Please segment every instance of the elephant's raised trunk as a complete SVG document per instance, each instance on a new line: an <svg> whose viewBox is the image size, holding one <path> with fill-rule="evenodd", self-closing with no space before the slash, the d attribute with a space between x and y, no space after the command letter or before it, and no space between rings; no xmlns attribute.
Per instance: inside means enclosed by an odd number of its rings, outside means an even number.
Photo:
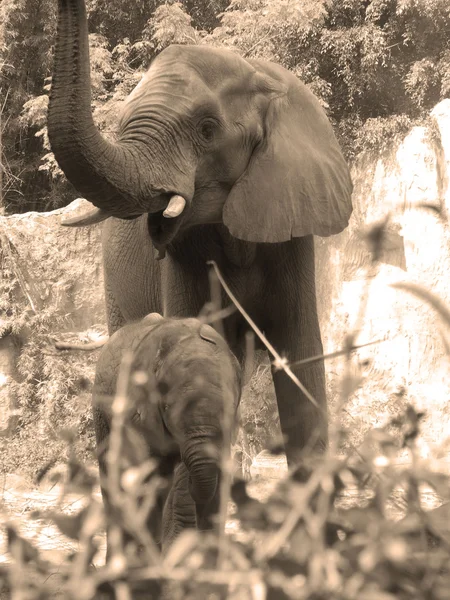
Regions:
<svg viewBox="0 0 450 600"><path fill-rule="evenodd" d="M91 93L87 20L84 0L59 0L58 30L56 43L53 76L48 114L48 133L52 149L61 168L74 187L96 206L110 215L121 217L135 216L144 212L155 212L166 208L170 197L176 190L152 186L148 165L148 148L140 148L138 143L111 143L102 137L94 123L91 112ZM147 158L145 167L141 162Z"/></svg>

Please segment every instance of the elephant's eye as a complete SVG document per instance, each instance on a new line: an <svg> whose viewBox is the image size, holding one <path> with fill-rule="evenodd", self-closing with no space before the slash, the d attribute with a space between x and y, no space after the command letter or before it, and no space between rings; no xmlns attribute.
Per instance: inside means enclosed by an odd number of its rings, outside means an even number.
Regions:
<svg viewBox="0 0 450 600"><path fill-rule="evenodd" d="M217 123L212 119L203 119L199 125L199 132L202 137L205 141L210 142L214 138L214 134L217 126Z"/></svg>
<svg viewBox="0 0 450 600"><path fill-rule="evenodd" d="M169 391L169 385L164 381L159 381L157 384L157 388L160 394L162 395L166 395Z"/></svg>

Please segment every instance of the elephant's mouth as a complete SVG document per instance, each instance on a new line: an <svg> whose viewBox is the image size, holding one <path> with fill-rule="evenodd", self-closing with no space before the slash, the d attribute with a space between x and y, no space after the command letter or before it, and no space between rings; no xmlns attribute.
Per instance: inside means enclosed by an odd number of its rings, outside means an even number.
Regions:
<svg viewBox="0 0 450 600"><path fill-rule="evenodd" d="M152 213L148 213L147 221L149 234L152 240L154 247L159 251L158 260L164 258L166 248L173 240L179 231L181 226L190 210L191 202L178 195L172 195L168 201L166 208Z"/></svg>

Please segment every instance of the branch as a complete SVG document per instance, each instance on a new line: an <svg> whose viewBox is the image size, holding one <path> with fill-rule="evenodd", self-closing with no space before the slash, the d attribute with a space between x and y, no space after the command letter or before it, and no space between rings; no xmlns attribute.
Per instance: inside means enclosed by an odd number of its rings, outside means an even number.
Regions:
<svg viewBox="0 0 450 600"><path fill-rule="evenodd" d="M244 317L271 354L274 358L274 366L283 370L288 376L299 388L307 398L319 411L324 412L317 402L297 377L292 371L286 359L282 358L264 335L238 301L224 280L215 261L207 261L208 264L212 265L222 286L227 294L239 311Z"/></svg>
<svg viewBox="0 0 450 600"><path fill-rule="evenodd" d="M78 350L89 351L97 349L103 346L108 342L109 336L103 336L96 341L84 344L82 343L58 342L54 344L55 348L59 350Z"/></svg>

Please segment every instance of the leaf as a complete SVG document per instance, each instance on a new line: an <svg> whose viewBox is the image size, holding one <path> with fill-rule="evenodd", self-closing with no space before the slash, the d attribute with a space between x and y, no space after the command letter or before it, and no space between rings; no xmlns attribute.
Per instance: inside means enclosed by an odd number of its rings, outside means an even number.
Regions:
<svg viewBox="0 0 450 600"><path fill-rule="evenodd" d="M268 450L271 455L276 456L283 455L285 452L285 446L283 442L284 441L282 441L271 444L268 449Z"/></svg>
<svg viewBox="0 0 450 600"><path fill-rule="evenodd" d="M272 575L278 571L282 573L287 577L291 578L296 576L300 573L302 568L298 561L294 560L293 556L287 554L282 549L278 554L273 557L269 559L268 563L269 569L269 575Z"/></svg>
<svg viewBox="0 0 450 600"><path fill-rule="evenodd" d="M446 503L426 513L426 520L431 532L440 538L445 540L447 544L450 544L450 503Z"/></svg>
<svg viewBox="0 0 450 600"><path fill-rule="evenodd" d="M181 533L174 543L170 547L164 559L164 566L169 569L173 568L183 561L183 560L187 555L189 553L199 546L199 535L197 531L193 530L188 530Z"/></svg>
<svg viewBox="0 0 450 600"><path fill-rule="evenodd" d="M380 443L382 445L393 445L396 443L394 437L387 433L383 429L377 428L373 428L368 434L372 441Z"/></svg>
<svg viewBox="0 0 450 600"><path fill-rule="evenodd" d="M432 471L428 469L424 469L420 467L414 467L414 472L415 478L419 480L426 483L436 491L438 495L442 497L443 499L450 500L450 485L449 487L450 480L448 475Z"/></svg>
<svg viewBox="0 0 450 600"><path fill-rule="evenodd" d="M69 476L68 477L69 481L68 481L70 489L73 492L85 493L90 495L96 482L95 477L90 473L88 471L85 466L76 460L70 458L68 465Z"/></svg>
<svg viewBox="0 0 450 600"><path fill-rule="evenodd" d="M25 563L38 560L39 556L38 550L27 540L19 535L15 529L11 526L7 525L6 528L7 534L7 538L8 550L16 557L17 555L15 551L16 548L19 548L20 555L22 559Z"/></svg>
<svg viewBox="0 0 450 600"><path fill-rule="evenodd" d="M83 534L86 536L92 536L96 534L105 524L105 514L103 505L104 504L96 501L91 501L87 508L87 512L86 517L83 522Z"/></svg>
<svg viewBox="0 0 450 600"><path fill-rule="evenodd" d="M267 594L267 590L266 585L261 581L259 581L252 584L251 588L252 600L266 600Z"/></svg>
<svg viewBox="0 0 450 600"><path fill-rule="evenodd" d="M410 513L402 519L394 524L393 523L392 532L394 534L402 535L411 534L416 534L423 530L423 521L418 513Z"/></svg>
<svg viewBox="0 0 450 600"><path fill-rule="evenodd" d="M370 526L377 522L379 522L381 518L379 511L371 507L365 508L359 508L355 507L341 511L341 516L345 525L352 528L353 531L358 532L366 532Z"/></svg>
<svg viewBox="0 0 450 600"><path fill-rule="evenodd" d="M390 536L384 539L383 539L381 547L384 555L386 558L394 563L402 563L406 561L408 557L409 553L409 549L406 540L400 537L392 537Z"/></svg>
<svg viewBox="0 0 450 600"><path fill-rule="evenodd" d="M56 464L57 460L58 459L54 458L44 463L44 464L38 471L35 478L36 484L40 484L43 479L52 467Z"/></svg>
<svg viewBox="0 0 450 600"><path fill-rule="evenodd" d="M358 600L398 600L398 596L387 593L382 591L378 589L373 589L375 590L370 590L366 592L360 592L358 596Z"/></svg>
<svg viewBox="0 0 450 600"><path fill-rule="evenodd" d="M239 479L233 483L231 490L231 499L239 506L240 506L246 503L251 503L253 499L248 495L246 487L246 483L243 479Z"/></svg>
<svg viewBox="0 0 450 600"><path fill-rule="evenodd" d="M82 527L88 511L87 507L75 515L65 515L61 513L51 512L47 513L47 517L51 519L62 533L68 537L75 540L79 540Z"/></svg>

